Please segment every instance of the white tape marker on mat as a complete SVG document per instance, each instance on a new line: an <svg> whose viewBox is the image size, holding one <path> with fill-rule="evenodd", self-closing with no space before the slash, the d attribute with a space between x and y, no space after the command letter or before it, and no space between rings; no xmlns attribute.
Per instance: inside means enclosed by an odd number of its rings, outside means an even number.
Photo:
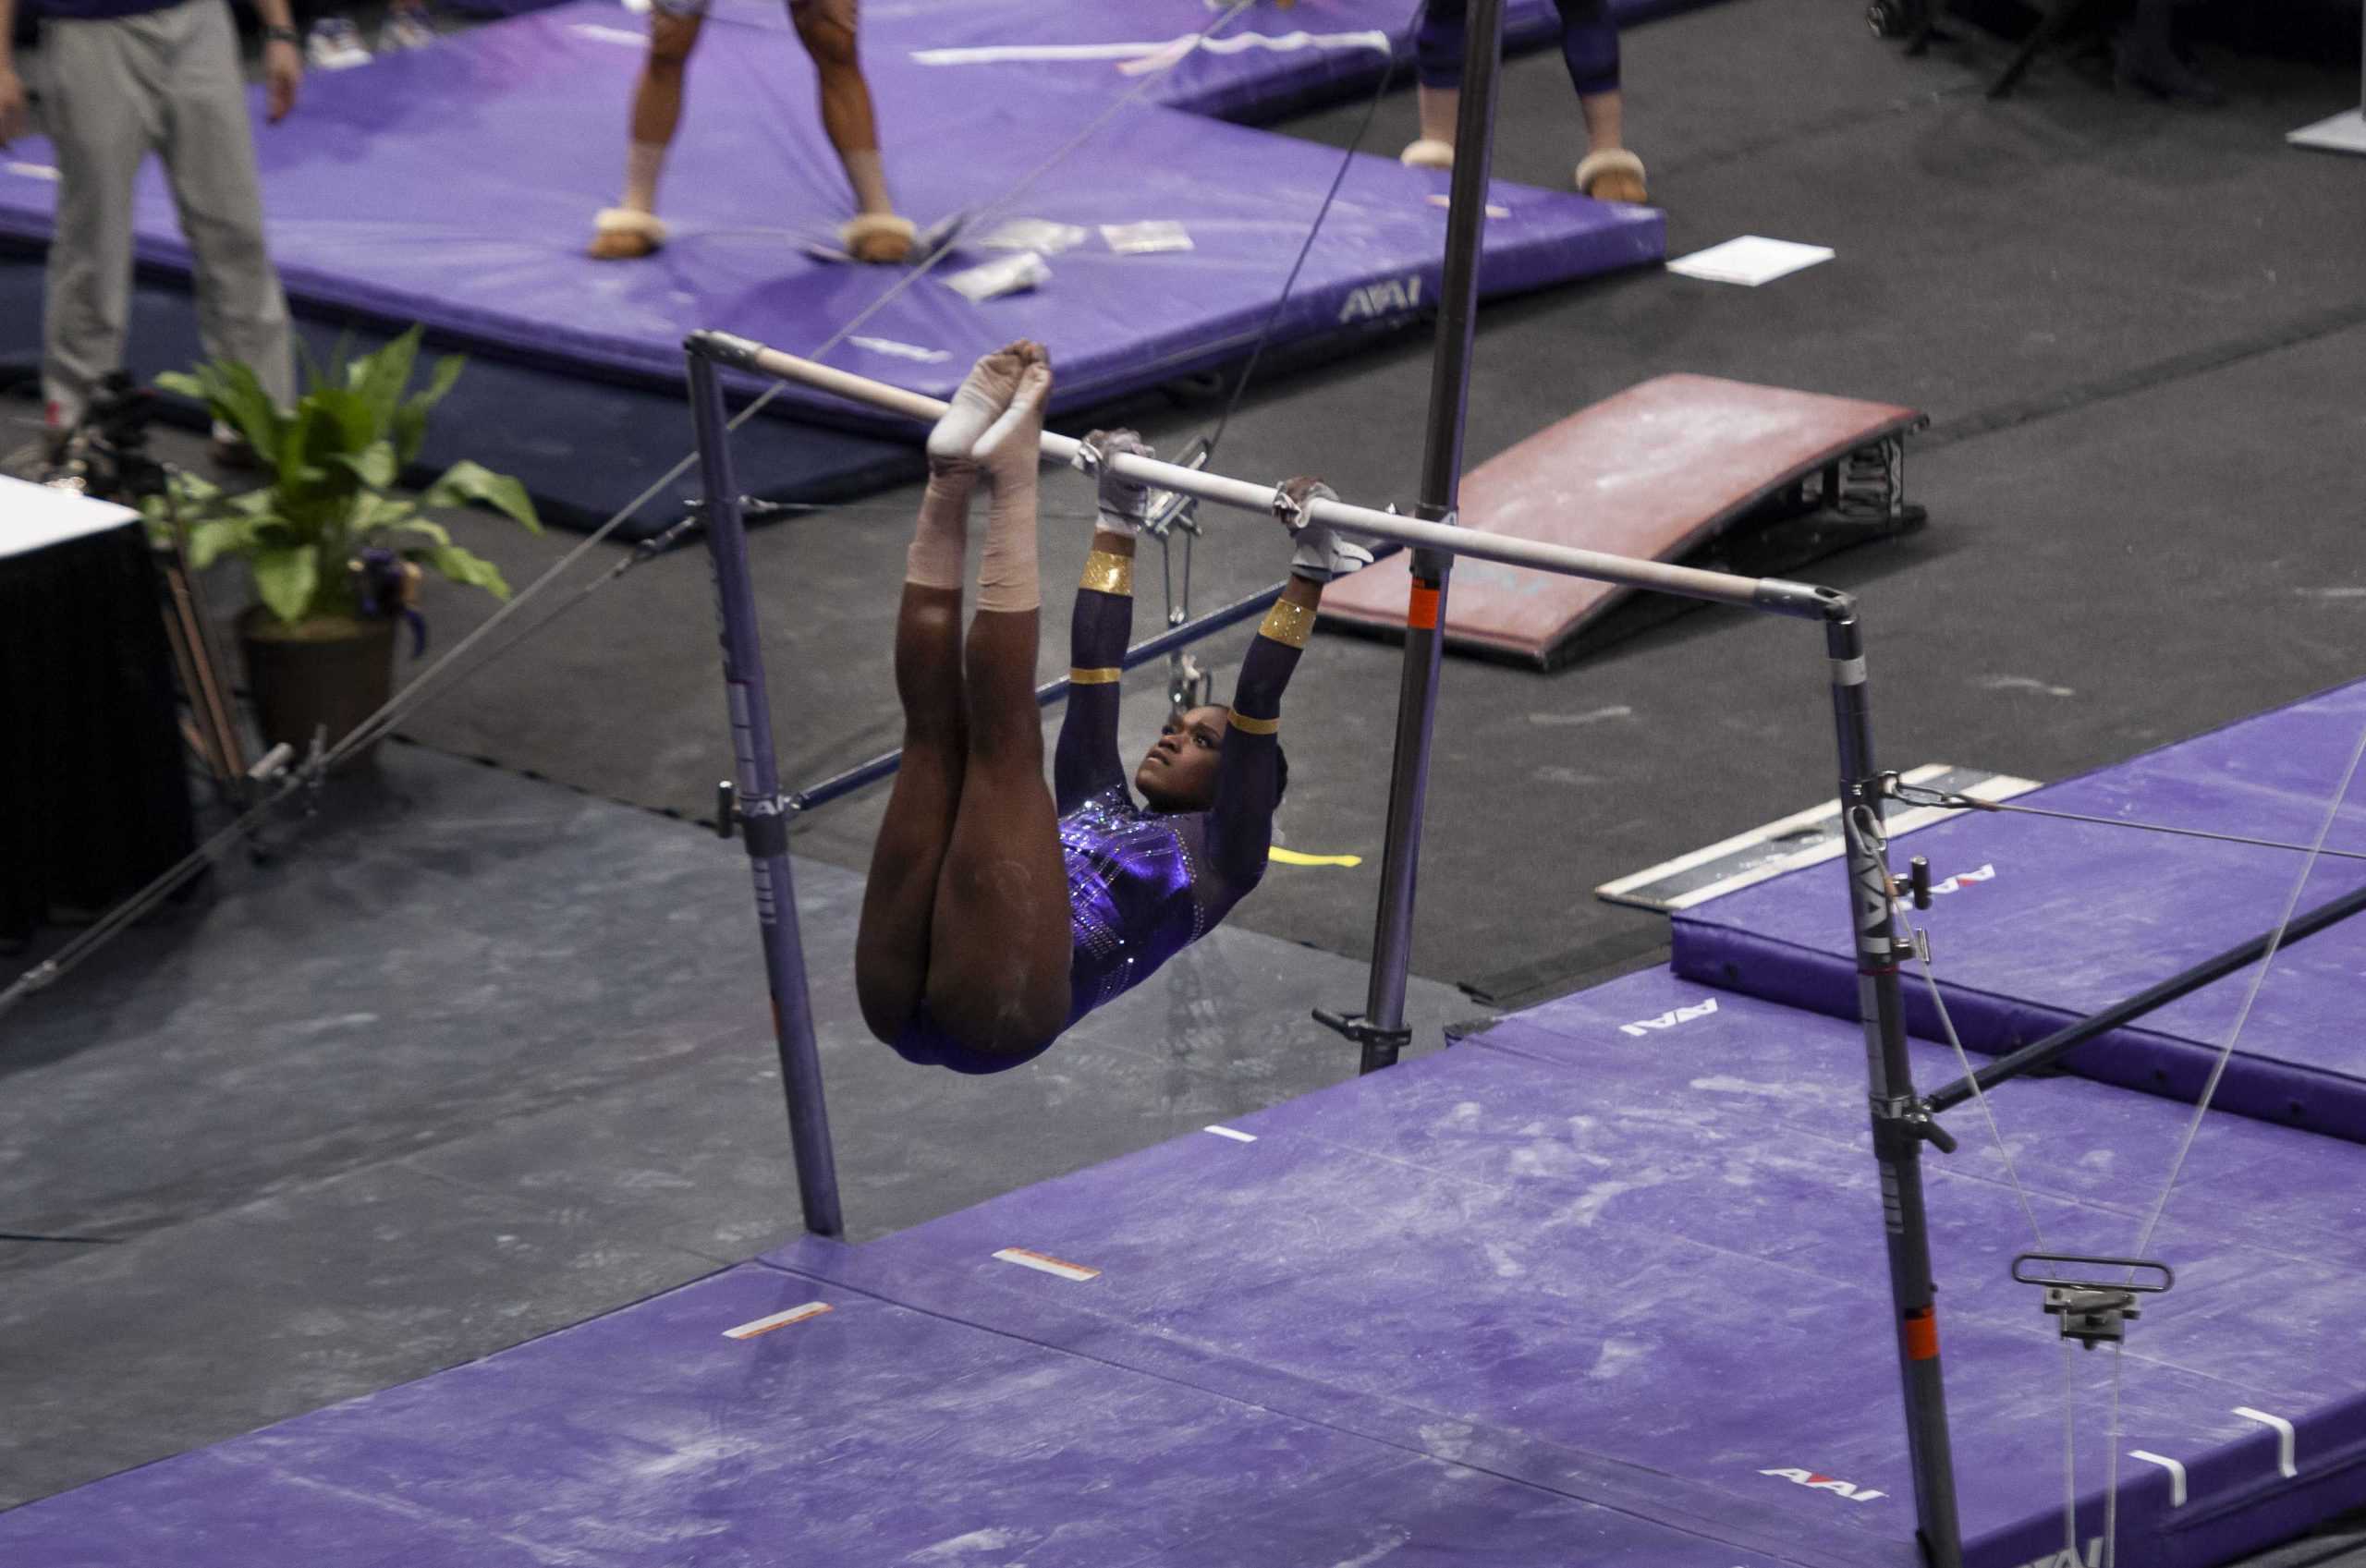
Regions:
<svg viewBox="0 0 2366 1568"><path fill-rule="evenodd" d="M2182 1508L2188 1500L2188 1480L2186 1468L2182 1463L2173 1458L2140 1450L2129 1451L2129 1457L2162 1467L2169 1473L2171 1490L2170 1504L2172 1508Z"/></svg>
<svg viewBox="0 0 2366 1568"><path fill-rule="evenodd" d="M1226 1126L1212 1124L1203 1128L1204 1132L1226 1138L1245 1143L1257 1141L1255 1135L1250 1135Z"/></svg>
<svg viewBox="0 0 2366 1568"><path fill-rule="evenodd" d="M2296 1460L2296 1434L2293 1423L2283 1417L2250 1407L2237 1407L2231 1412L2236 1416L2268 1427L2278 1435L2278 1470L2285 1478L2294 1478L2298 1475Z"/></svg>
<svg viewBox="0 0 2366 1568"><path fill-rule="evenodd" d="M1019 1265L1074 1282L1084 1282L1097 1277L1102 1270L1065 1261L1027 1248L1010 1247L997 1251L993 1255L996 1259Z"/></svg>
<svg viewBox="0 0 2366 1568"><path fill-rule="evenodd" d="M829 1304L817 1301L804 1304L745 1323L726 1331L723 1336L736 1340L748 1340L787 1326L825 1314L833 1310Z"/></svg>

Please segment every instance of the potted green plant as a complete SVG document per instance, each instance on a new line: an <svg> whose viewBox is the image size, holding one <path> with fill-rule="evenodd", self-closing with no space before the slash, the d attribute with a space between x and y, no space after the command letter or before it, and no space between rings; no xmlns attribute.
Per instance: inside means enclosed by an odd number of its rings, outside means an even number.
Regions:
<svg viewBox="0 0 2366 1568"><path fill-rule="evenodd" d="M276 406L248 365L220 360L157 378L165 389L198 399L250 445L266 482L236 493L190 474L175 473L167 494L147 503L152 520L184 529L192 565L201 570L226 554L246 560L258 601L238 618L249 682L264 743L307 748L320 727L333 745L384 703L391 692L394 631L423 567L506 599L509 590L498 567L459 545L425 510L485 504L537 532L541 527L522 483L470 460L456 462L412 501L391 492L421 449L431 412L451 389L466 362L457 355L438 359L423 387L411 389L421 332L416 327L375 351L325 368L307 362L304 390L292 408Z"/></svg>

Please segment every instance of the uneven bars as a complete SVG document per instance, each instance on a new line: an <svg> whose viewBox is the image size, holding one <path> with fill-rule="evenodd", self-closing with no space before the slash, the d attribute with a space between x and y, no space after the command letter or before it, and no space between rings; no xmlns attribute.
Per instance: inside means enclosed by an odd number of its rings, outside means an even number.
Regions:
<svg viewBox="0 0 2366 1568"><path fill-rule="evenodd" d="M1427 522L1344 503L1317 500L1308 508L1312 519L1358 536L1628 587L1808 619L1843 618L1854 610L1850 596L1835 590L1778 578L1756 578L1524 540L1453 524ZM733 334L702 330L688 336L685 346L690 353L924 421L936 420L949 406L938 400L792 355ZM1122 454L1110 461L1116 472L1148 484L1226 506L1271 517L1278 501L1275 488L1134 456ZM1071 466L1082 443L1047 431L1041 439L1044 457Z"/></svg>

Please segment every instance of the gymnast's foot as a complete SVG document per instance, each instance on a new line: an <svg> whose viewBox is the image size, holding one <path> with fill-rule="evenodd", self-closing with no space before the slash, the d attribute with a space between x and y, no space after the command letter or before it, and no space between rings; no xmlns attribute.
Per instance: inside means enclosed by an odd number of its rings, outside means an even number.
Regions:
<svg viewBox="0 0 2366 1568"><path fill-rule="evenodd" d="M627 260L646 258L662 247L667 237L666 225L652 213L637 208L618 206L603 210L595 218L595 233L586 253L596 260Z"/></svg>
<svg viewBox="0 0 2366 1568"><path fill-rule="evenodd" d="M1024 342L1012 346L1023 364L1007 405L974 445L973 456L991 487L987 536L981 560L977 605L982 622L985 613L1032 614L1039 610L1037 474L1043 421L1052 385L1049 355L1037 344Z"/></svg>
<svg viewBox="0 0 2366 1568"><path fill-rule="evenodd" d="M1594 200L1640 205L1649 202L1644 166L1638 155L1623 148L1608 148L1592 152L1577 165L1573 177L1579 193Z"/></svg>
<svg viewBox="0 0 2366 1568"><path fill-rule="evenodd" d="M1045 357L1041 346L1022 338L978 359L926 441L926 451L933 476L973 480L977 475L976 446L1008 407L1028 367Z"/></svg>
<svg viewBox="0 0 2366 1568"><path fill-rule="evenodd" d="M847 253L856 261L874 264L901 264L908 259L914 245L917 230L910 220L891 213L863 213L848 221L840 229L840 240Z"/></svg>
<svg viewBox="0 0 2366 1568"><path fill-rule="evenodd" d="M952 592L957 602L963 580L969 506L980 473L971 449L1006 408L1029 361L1024 351L1033 346L1021 342L979 359L932 432L926 445L930 476L919 510L914 539L908 552L906 583Z"/></svg>
<svg viewBox="0 0 2366 1568"><path fill-rule="evenodd" d="M998 490L1033 489L1038 467L1043 418L1053 382L1048 351L1036 343L1023 339L979 364L980 369L1015 356L1018 366L1018 379L996 417L976 442L971 453L989 482Z"/></svg>

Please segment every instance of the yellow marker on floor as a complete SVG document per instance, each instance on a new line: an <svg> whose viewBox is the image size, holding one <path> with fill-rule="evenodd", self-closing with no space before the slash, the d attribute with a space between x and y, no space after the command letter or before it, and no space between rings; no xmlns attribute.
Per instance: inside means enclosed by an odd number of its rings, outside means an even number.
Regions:
<svg viewBox="0 0 2366 1568"><path fill-rule="evenodd" d="M1362 857L1356 855L1310 855L1274 845L1269 851L1270 859L1274 862L1291 866L1355 868L1362 864Z"/></svg>

